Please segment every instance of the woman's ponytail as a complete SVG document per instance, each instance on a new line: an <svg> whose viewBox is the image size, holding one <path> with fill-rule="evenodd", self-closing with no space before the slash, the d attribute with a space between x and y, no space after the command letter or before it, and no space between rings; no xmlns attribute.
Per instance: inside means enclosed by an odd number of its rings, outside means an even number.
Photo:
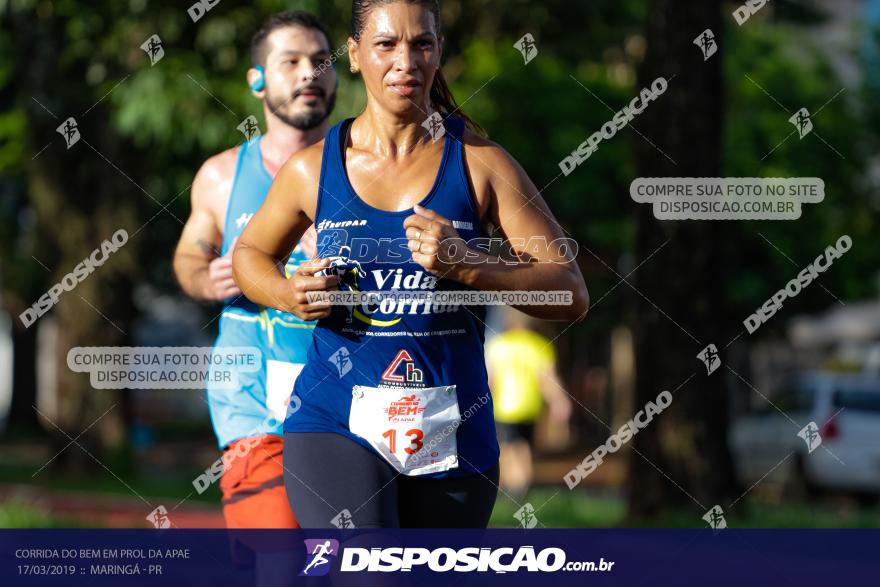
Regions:
<svg viewBox="0 0 880 587"><path fill-rule="evenodd" d="M466 125L479 134L485 137L486 133L485 130L465 113L460 108L457 104L446 81L441 68L437 68L430 92L430 99L432 107L437 111L446 117L453 114L465 121Z"/></svg>

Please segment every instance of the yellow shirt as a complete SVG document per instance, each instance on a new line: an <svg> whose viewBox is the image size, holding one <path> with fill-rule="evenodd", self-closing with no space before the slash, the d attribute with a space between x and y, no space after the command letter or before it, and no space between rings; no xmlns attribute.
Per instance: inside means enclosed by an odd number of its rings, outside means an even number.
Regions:
<svg viewBox="0 0 880 587"><path fill-rule="evenodd" d="M492 372L492 390L495 416L497 421L511 424L532 422L538 418L542 409L541 378L547 369L555 368L555 351L550 341L543 336L532 331L519 329L507 331L491 339L486 346L486 356L487 364Z"/></svg>

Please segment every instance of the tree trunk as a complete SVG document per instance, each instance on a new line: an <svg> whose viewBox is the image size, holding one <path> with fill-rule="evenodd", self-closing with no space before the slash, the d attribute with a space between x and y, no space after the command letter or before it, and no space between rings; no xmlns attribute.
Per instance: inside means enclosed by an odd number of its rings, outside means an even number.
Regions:
<svg viewBox="0 0 880 587"><path fill-rule="evenodd" d="M36 361L37 341L37 327L25 328L18 317L23 308L7 307L12 323L11 331L13 354L12 377L12 399L9 413L8 426L4 434L10 437L30 437L38 435L42 432L34 406L37 402Z"/></svg>
<svg viewBox="0 0 880 587"><path fill-rule="evenodd" d="M724 366L710 376L696 355L711 342L721 351L740 329L726 306L725 259L735 243L738 226L729 221L658 221L649 204L638 204L637 261L649 259L634 276L639 293L635 330L636 360L635 410L640 410L663 390L673 392L673 405L635 436L633 446L643 457L631 451L628 493L630 518L634 521L654 516L664 507L681 505L694 509L695 522L716 503L724 506L737 490L731 456L727 445L728 393L724 386ZM721 64L723 57L721 0L653 0L647 28L647 54L639 72L638 89L649 87L660 75L668 81L668 90L632 123L647 139L634 134L639 177L717 177L722 174L721 151L723 105ZM706 29L711 29L720 48L707 62L693 41Z"/></svg>

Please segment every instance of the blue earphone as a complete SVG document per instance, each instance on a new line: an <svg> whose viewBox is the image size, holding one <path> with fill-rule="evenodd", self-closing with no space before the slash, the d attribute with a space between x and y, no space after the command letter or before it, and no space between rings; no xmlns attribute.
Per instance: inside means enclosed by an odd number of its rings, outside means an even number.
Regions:
<svg viewBox="0 0 880 587"><path fill-rule="evenodd" d="M255 65L254 68L259 72L259 77L253 82L249 86L252 91L257 92L262 91L265 86L265 71L263 66L259 65Z"/></svg>

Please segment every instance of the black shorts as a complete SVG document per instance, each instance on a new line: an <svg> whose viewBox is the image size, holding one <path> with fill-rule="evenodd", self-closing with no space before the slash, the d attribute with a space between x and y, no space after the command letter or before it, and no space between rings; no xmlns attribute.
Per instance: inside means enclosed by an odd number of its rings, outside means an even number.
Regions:
<svg viewBox="0 0 880 587"><path fill-rule="evenodd" d="M339 434L289 432L284 434L284 478L288 498L297 521L304 528L328 528L339 527L341 512L348 510L342 517L351 521L355 528L486 528L497 496L499 469L497 465L481 474L463 477L438 479L401 475L381 457L359 444Z"/></svg>
<svg viewBox="0 0 880 587"><path fill-rule="evenodd" d="M531 445L533 444L535 427L534 423L520 423L514 424L499 422L496 421L496 426L497 436L500 443L509 443L517 441L524 441Z"/></svg>

